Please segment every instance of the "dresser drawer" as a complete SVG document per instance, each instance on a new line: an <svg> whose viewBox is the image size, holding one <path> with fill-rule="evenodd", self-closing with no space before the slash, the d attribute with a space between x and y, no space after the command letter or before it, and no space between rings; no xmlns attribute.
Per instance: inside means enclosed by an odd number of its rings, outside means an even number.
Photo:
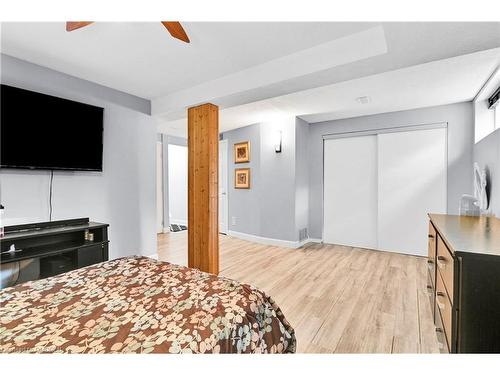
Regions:
<svg viewBox="0 0 500 375"><path fill-rule="evenodd" d="M427 292L429 297L431 310L432 314L433 320L435 320L435 288L434 288L431 274L428 271L427 286Z"/></svg>
<svg viewBox="0 0 500 375"><path fill-rule="evenodd" d="M442 320L442 322L449 349L451 345L452 335L452 329L453 325L452 323L453 311L451 302L448 294L445 288L442 277L440 275L436 277L436 309L439 313Z"/></svg>
<svg viewBox="0 0 500 375"><path fill-rule="evenodd" d="M436 232L434 227L431 222L429 222L428 243L428 255L427 262L429 274L431 278L431 283L433 287L435 287L436 261Z"/></svg>
<svg viewBox="0 0 500 375"><path fill-rule="evenodd" d="M453 304L454 284L454 260L450 252L445 244L439 235L437 237L437 255L436 262L437 268L439 272L442 277L442 282L444 283L444 287L450 298L451 303ZM436 284L438 281L436 279Z"/></svg>
<svg viewBox="0 0 500 375"><path fill-rule="evenodd" d="M448 345L445 332L443 328L443 324L439 313L438 312L435 318L435 325L436 335L438 343L438 346L440 353L449 353L450 351L448 347Z"/></svg>

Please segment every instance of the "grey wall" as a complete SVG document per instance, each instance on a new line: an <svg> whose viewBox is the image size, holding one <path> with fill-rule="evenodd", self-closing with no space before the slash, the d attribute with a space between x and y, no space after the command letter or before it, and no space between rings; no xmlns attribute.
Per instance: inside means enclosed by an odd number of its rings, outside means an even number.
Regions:
<svg viewBox="0 0 500 375"><path fill-rule="evenodd" d="M321 238L323 215L322 211L323 181L323 135L339 132L361 131L365 130L448 122L448 213L457 215L461 194L472 193L472 168L473 162L472 157L474 133L472 102L454 104L403 111L311 124L309 128L309 223L310 238Z"/></svg>
<svg viewBox="0 0 500 375"><path fill-rule="evenodd" d="M296 233L305 228L308 229L309 215L309 129L310 125L305 121L299 118L296 118L296 154L295 177L295 182L296 186L295 193L295 217Z"/></svg>
<svg viewBox="0 0 500 375"><path fill-rule="evenodd" d="M271 122L261 123L260 144L261 157L260 172L260 201L262 206L260 219L261 223L261 237L292 241L298 241L298 234L295 229L295 148L295 117L289 118L277 119ZM275 135L277 131L282 131L282 153L275 153Z"/></svg>
<svg viewBox="0 0 500 375"><path fill-rule="evenodd" d="M104 107L104 129L103 172L55 172L53 188L53 220L88 216L91 220L109 223L110 253L111 258L136 254L150 255L156 253L156 196L155 192L156 172L156 124L148 114L150 110L148 101L49 69L1 54L1 82L6 84L99 106ZM49 171L1 170L0 175L1 200L6 208L6 224L43 221L48 219Z"/></svg>
<svg viewBox="0 0 500 375"><path fill-rule="evenodd" d="M261 222L260 222L262 203L261 198L261 178L260 174L261 170L260 149L260 124L256 124L236 129L222 134L223 139L228 139L228 213L229 219L228 230L259 236L261 232ZM250 162L246 163L234 164L233 148L234 144L244 141L250 141ZM251 184L251 189L234 189L234 170L237 168L247 168L251 168L250 182Z"/></svg>
<svg viewBox="0 0 500 375"><path fill-rule="evenodd" d="M229 153L228 158L228 196L229 230L262 237L288 241L298 241L298 236L295 220L296 216L295 211L296 189L295 180L295 159L296 142L295 133L296 129L295 118L290 117L252 125L223 133L222 138L228 140ZM249 163L235 164L233 150L234 143L250 140L251 150L251 158ZM234 169L251 167L251 189L234 189ZM282 153L276 153L274 149L274 136L277 131L282 131Z"/></svg>
<svg viewBox="0 0 500 375"><path fill-rule="evenodd" d="M487 172L489 189L490 202L488 208L495 216L500 218L500 129L498 129L474 145L473 151L474 161L478 163L481 168L485 168Z"/></svg>

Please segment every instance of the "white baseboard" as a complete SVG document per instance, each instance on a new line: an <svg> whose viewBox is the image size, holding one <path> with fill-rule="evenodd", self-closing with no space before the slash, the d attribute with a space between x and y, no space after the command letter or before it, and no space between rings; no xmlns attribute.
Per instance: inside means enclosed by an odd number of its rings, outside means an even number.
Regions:
<svg viewBox="0 0 500 375"><path fill-rule="evenodd" d="M156 260L158 260L158 255L156 252L155 254L147 255L145 256Z"/></svg>
<svg viewBox="0 0 500 375"><path fill-rule="evenodd" d="M323 242L318 239L311 239L309 238L302 241L294 241L275 239L253 235L229 230L227 234L230 236L238 238L244 240L258 243L267 245L283 247L296 249L308 243L315 242Z"/></svg>
<svg viewBox="0 0 500 375"><path fill-rule="evenodd" d="M318 238L308 238L307 241L309 243L322 243L323 241L322 239Z"/></svg>

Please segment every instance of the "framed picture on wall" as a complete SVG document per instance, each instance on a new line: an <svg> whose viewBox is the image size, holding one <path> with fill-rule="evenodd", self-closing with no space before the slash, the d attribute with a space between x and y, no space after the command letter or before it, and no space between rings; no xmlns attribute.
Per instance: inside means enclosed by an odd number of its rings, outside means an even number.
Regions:
<svg viewBox="0 0 500 375"><path fill-rule="evenodd" d="M250 189L250 168L237 168L239 169L235 169L235 180L234 184L235 189Z"/></svg>
<svg viewBox="0 0 500 375"><path fill-rule="evenodd" d="M250 142L248 141L244 141L246 142L242 142L234 144L234 162L237 163L245 163L250 161Z"/></svg>

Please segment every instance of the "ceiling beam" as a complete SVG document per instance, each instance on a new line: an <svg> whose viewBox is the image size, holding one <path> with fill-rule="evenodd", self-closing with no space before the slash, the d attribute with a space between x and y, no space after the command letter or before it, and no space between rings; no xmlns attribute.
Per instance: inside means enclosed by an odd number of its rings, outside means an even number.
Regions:
<svg viewBox="0 0 500 375"><path fill-rule="evenodd" d="M247 103L256 99L255 93L256 89L260 96L267 87L285 82L292 79L305 76L335 67L387 53L387 46L383 27L378 26L352 34L266 62L262 64L213 80L161 97L152 100L152 115L170 115L168 120L175 120L185 116L185 109L207 101L232 106ZM270 96L275 96L270 92Z"/></svg>

